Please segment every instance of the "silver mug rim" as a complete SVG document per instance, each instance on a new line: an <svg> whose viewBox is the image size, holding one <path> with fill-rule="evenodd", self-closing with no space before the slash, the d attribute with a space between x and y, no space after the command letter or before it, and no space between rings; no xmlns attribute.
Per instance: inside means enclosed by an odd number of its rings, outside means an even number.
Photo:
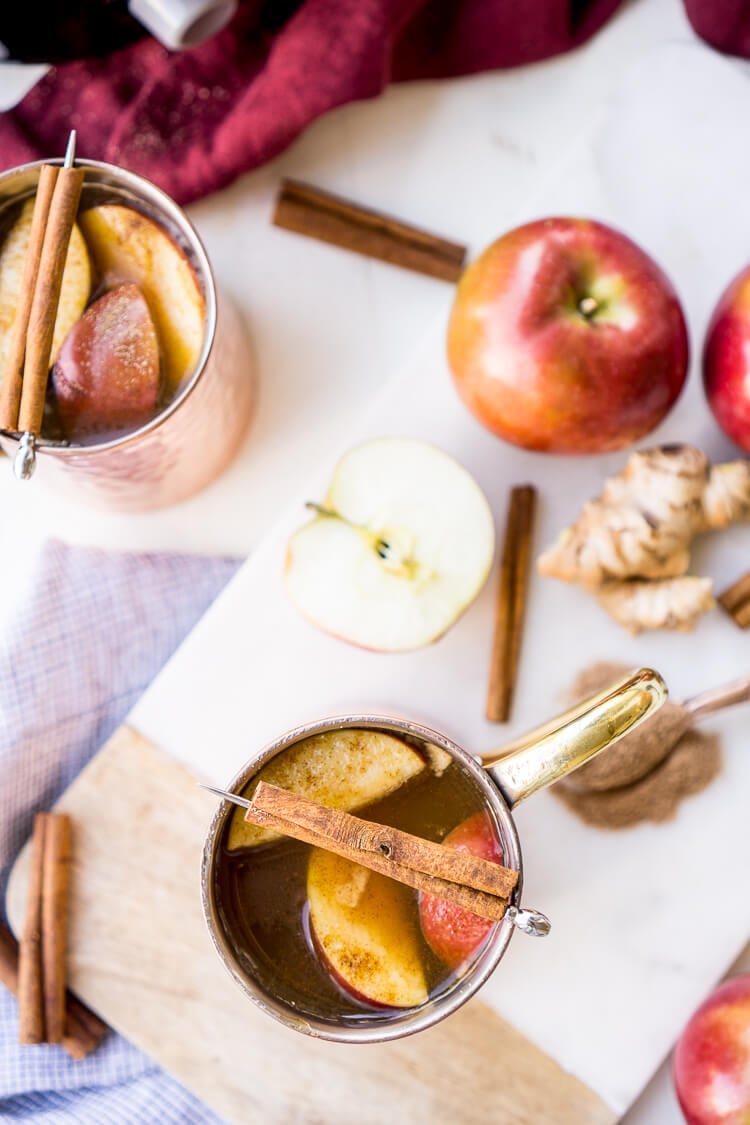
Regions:
<svg viewBox="0 0 750 1125"><path fill-rule="evenodd" d="M144 425L121 436L101 443L81 445L69 445L40 438L35 444L39 453L60 458L88 456L111 450L123 448L160 428L192 393L206 369L216 335L217 307L216 283L206 250L194 226L183 210L167 193L140 175L107 162L82 158L76 161L76 167L99 172L104 178L95 182L126 190L136 201L153 205L158 222L162 214L168 221L162 225L173 225L189 248L192 263L197 267L205 298L205 329L201 351L190 379L165 409ZM62 165L62 157L30 162L0 172L0 211L6 206L24 198L25 191L3 197L3 190L10 178L33 172L45 164ZM17 443L19 438L11 434L3 434L3 441Z"/></svg>
<svg viewBox="0 0 750 1125"><path fill-rule="evenodd" d="M313 1037L339 1042L354 1043L386 1042L419 1032L447 1017L469 1000L484 985L504 955L515 928L509 919L503 919L469 970L444 993L416 1009L355 1024L338 1024L295 1011L292 1005L267 991L239 962L224 932L215 893L215 873L222 833L234 806L225 801L219 805L208 827L203 849L200 880L202 909L211 940L220 959L234 980L257 1007L286 1026ZM277 754L307 737L330 730L350 728L382 730L428 743L446 751L470 773L481 789L496 820L507 865L518 871L518 883L511 899L511 905L520 906L523 868L519 836L511 810L491 772L482 766L479 759L441 732L415 721L391 716L364 713L339 715L320 719L295 727L265 746L259 753L244 764L226 788L231 792L240 792L257 772Z"/></svg>

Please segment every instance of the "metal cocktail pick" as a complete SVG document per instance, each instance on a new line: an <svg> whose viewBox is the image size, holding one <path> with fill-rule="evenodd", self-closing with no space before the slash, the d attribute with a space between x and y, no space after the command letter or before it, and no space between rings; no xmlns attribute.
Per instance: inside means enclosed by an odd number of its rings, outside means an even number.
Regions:
<svg viewBox="0 0 750 1125"><path fill-rule="evenodd" d="M199 787L225 799L248 810L251 806L252 802L229 792L199 782Z"/></svg>

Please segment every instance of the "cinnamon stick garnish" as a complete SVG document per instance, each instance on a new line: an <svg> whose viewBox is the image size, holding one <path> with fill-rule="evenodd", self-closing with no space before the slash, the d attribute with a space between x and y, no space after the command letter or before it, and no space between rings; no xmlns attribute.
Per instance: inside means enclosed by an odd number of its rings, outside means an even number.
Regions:
<svg viewBox="0 0 750 1125"><path fill-rule="evenodd" d="M362 206L298 181L283 180L277 199L273 219L274 225L380 260L451 282L456 282L462 273L466 254L466 247L400 221L388 215Z"/></svg>
<svg viewBox="0 0 750 1125"><path fill-rule="evenodd" d="M718 596L718 601L721 606L733 619L740 629L750 628L750 571L730 587Z"/></svg>
<svg viewBox="0 0 750 1125"><path fill-rule="evenodd" d="M44 862L42 888L42 970L44 990L46 1041L50 1043L61 1043L65 1032L66 952L69 877L71 854L71 837L70 818L65 814L48 814L44 837Z"/></svg>
<svg viewBox="0 0 750 1125"><path fill-rule="evenodd" d="M61 1045L73 1059L79 1060L85 1057L95 1049L110 1029L107 1025L76 997L69 990L66 994L67 1029ZM19 970L19 945L9 928L0 922L0 982L16 997L20 997Z"/></svg>
<svg viewBox="0 0 750 1125"><path fill-rule="evenodd" d="M12 328L0 392L0 430L16 431L18 427L18 418L21 396L27 333L32 302L39 269L45 232L53 193L59 170L57 166L44 164L40 170L18 302Z"/></svg>
<svg viewBox="0 0 750 1125"><path fill-rule="evenodd" d="M516 486L511 491L506 525L497 595L495 621L486 707L486 716L490 721L505 722L510 717L518 668L527 594L532 535L537 493L532 485Z"/></svg>
<svg viewBox="0 0 750 1125"><path fill-rule="evenodd" d="M42 895L47 813L38 813L34 818L25 919L19 953L18 979L19 1019L19 1042L24 1045L45 1042L45 1017L42 960Z"/></svg>
<svg viewBox="0 0 750 1125"><path fill-rule="evenodd" d="M264 782L259 782L244 817L251 822L336 853L342 857L422 891L436 895L484 917L499 921L506 911L508 899L518 882L518 871L384 825L367 821Z"/></svg>
<svg viewBox="0 0 750 1125"><path fill-rule="evenodd" d="M51 201L28 323L18 426L19 431L38 435L41 429L55 323L69 241L77 213L84 173L82 168L64 167L59 169Z"/></svg>

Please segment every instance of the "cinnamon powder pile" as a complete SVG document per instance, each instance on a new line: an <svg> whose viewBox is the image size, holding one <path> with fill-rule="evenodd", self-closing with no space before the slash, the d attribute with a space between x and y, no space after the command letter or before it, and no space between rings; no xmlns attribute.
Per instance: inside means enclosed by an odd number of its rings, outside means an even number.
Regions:
<svg viewBox="0 0 750 1125"><path fill-rule="evenodd" d="M702 791L720 773L722 762L720 741L717 735L688 729L681 733L681 709L678 704L666 703L660 710L631 734L553 787L552 792L575 814L586 823L595 827L617 830L648 822L662 823L673 818L683 800ZM601 662L584 669L577 678L571 690L572 701L577 701L606 687L628 671L628 667Z"/></svg>

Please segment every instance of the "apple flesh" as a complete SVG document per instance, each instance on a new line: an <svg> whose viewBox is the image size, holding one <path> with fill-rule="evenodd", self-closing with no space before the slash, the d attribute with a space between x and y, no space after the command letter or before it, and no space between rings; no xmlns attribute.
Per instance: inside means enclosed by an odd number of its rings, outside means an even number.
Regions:
<svg viewBox="0 0 750 1125"><path fill-rule="evenodd" d="M707 331L703 356L703 376L705 393L712 412L722 430L746 452L750 453L750 266L735 278L721 297L712 315Z"/></svg>
<svg viewBox="0 0 750 1125"><path fill-rule="evenodd" d="M0 381L5 370L9 345L23 278L34 209L34 199L29 199L22 207L0 249ZM89 256L79 226L73 225L61 283L60 299L55 321L50 361L54 364L64 340L75 323L83 313L90 295L91 275Z"/></svg>
<svg viewBox="0 0 750 1125"><path fill-rule="evenodd" d="M196 274L186 255L167 231L149 217L130 207L114 204L103 204L81 212L79 221L90 253L103 285L107 287L126 281L136 283L143 293L154 321L161 349L164 381L168 394L173 395L196 367L205 335L205 299Z"/></svg>
<svg viewBox="0 0 750 1125"><path fill-rule="evenodd" d="M258 773L242 795L249 798L261 780L304 796L330 807L348 811L363 807L383 798L427 769L439 774L451 762L448 753L435 749L429 760L405 742L377 730L346 728L322 732L300 741L271 759ZM232 815L227 842L228 850L255 846L279 838L277 833L246 821L242 808L236 808Z"/></svg>
<svg viewBox="0 0 750 1125"><path fill-rule="evenodd" d="M423 936L437 957L455 971L479 949L486 940L495 923L434 895L422 892L419 901L419 915ZM492 862L503 864L503 853L489 817L485 812L479 812L462 822L444 838L444 846L467 852Z"/></svg>
<svg viewBox="0 0 750 1125"><path fill-rule="evenodd" d="M691 1016L676 1046L673 1058L673 1074L677 1097L688 1125L746 1125L750 1120L750 973L725 980Z"/></svg>
<svg viewBox="0 0 750 1125"><path fill-rule="evenodd" d="M393 880L324 850L313 848L310 856L307 879L310 927L314 948L331 975L353 999L378 1007L411 1008L427 1002L428 992L419 949L419 933L410 906L408 890Z"/></svg>
<svg viewBox="0 0 750 1125"><path fill-rule="evenodd" d="M491 511L479 486L465 469L442 451L422 441L395 438L369 440L349 451L337 465L324 503L313 506L318 516L294 534L288 545L284 584L293 603L313 623L325 631L364 648L382 651L407 651L431 643L443 635L473 601L487 578L494 552L494 527Z"/></svg>
<svg viewBox="0 0 750 1125"><path fill-rule="evenodd" d="M449 361L459 395L481 423L504 440L529 449L564 454L600 453L625 448L653 430L676 402L685 380L688 362L688 339L682 308L673 287L656 263L626 236L596 221L551 217L524 225L499 238L470 265L460 280L449 321L447 345Z"/></svg>
<svg viewBox="0 0 750 1125"><path fill-rule="evenodd" d="M139 427L155 415L159 393L159 349L155 329L145 299L136 285L129 283L118 286L95 301L75 324L64 341L52 374L58 415L66 435L72 440L95 434L110 434Z"/></svg>

